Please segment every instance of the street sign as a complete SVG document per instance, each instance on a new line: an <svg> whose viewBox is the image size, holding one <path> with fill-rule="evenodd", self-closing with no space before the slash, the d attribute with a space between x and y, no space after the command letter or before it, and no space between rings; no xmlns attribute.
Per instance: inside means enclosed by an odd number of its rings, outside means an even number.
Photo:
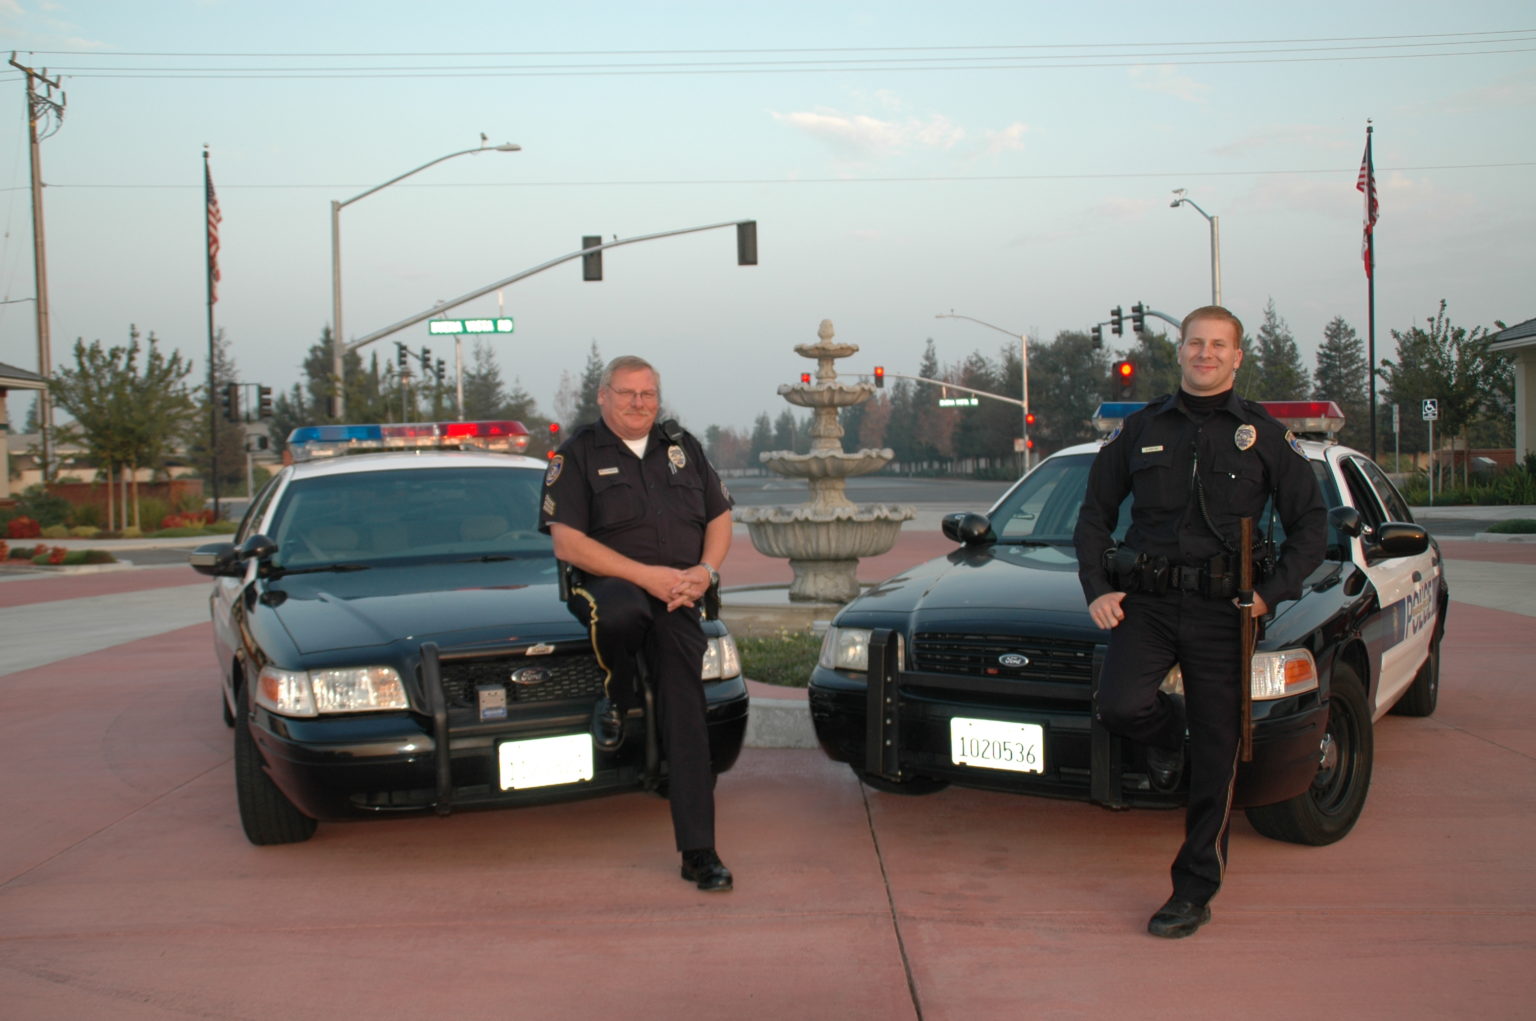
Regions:
<svg viewBox="0 0 1536 1021"><path fill-rule="evenodd" d="M1422 400L1422 417L1424 421L1434 421L1438 420L1438 400L1433 398Z"/></svg>
<svg viewBox="0 0 1536 1021"><path fill-rule="evenodd" d="M514 320L510 317L459 319L439 319L429 320L429 334L436 335L488 334L509 334L514 332Z"/></svg>
<svg viewBox="0 0 1536 1021"><path fill-rule="evenodd" d="M979 405L979 399L975 397L963 397L949 398L945 397L940 399L938 403L940 407L970 407Z"/></svg>

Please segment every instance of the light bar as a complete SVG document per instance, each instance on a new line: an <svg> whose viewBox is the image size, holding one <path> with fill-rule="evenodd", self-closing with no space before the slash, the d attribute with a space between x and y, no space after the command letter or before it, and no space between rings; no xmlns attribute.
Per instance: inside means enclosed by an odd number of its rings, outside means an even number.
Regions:
<svg viewBox="0 0 1536 1021"><path fill-rule="evenodd" d="M1321 435L1331 437L1341 430L1345 423L1345 417L1339 406L1334 401L1265 401L1260 403L1267 411L1289 429L1298 434Z"/></svg>
<svg viewBox="0 0 1536 1021"><path fill-rule="evenodd" d="M1103 402L1097 408L1092 419L1092 423L1101 436L1106 436L1120 427L1126 417L1146 406L1146 402L1134 401L1123 401L1119 402Z"/></svg>
<svg viewBox="0 0 1536 1021"><path fill-rule="evenodd" d="M526 427L514 419L470 422L404 423L308 426L298 428L289 433L288 446L294 460L301 461L347 454L391 450L455 449L477 449L508 453L521 453L526 450L530 436Z"/></svg>

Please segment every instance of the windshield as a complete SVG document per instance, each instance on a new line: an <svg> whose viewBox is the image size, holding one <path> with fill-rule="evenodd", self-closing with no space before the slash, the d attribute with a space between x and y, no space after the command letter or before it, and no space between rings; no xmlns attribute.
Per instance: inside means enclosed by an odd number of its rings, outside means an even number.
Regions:
<svg viewBox="0 0 1536 1021"><path fill-rule="evenodd" d="M551 540L537 531L538 499L544 473L534 469L450 466L332 475L296 480L286 488L267 528L279 548L273 564L291 568L340 563L366 564L401 558L424 557L440 559L552 556Z"/></svg>
<svg viewBox="0 0 1536 1021"><path fill-rule="evenodd" d="M1051 456L1030 473L1002 498L990 514L992 527L1000 542L1070 544L1086 490L1089 472L1094 458L1094 453ZM1129 526L1129 495L1121 506L1115 538L1121 540Z"/></svg>

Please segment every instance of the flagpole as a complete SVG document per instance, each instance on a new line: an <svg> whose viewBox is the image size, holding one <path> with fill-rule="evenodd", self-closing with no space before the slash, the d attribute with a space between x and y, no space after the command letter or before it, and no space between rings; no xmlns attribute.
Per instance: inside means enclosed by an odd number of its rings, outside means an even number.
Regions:
<svg viewBox="0 0 1536 1021"><path fill-rule="evenodd" d="M1372 144L1373 126L1368 118L1366 143L1362 169L1366 208L1365 225L1365 265L1368 287L1368 381L1370 412L1369 416L1370 438L1369 454L1373 462L1377 459L1378 444L1376 383L1377 369L1375 349L1374 254L1374 223L1376 219L1376 204ZM1394 464L1394 471L1400 470L1400 466Z"/></svg>
<svg viewBox="0 0 1536 1021"><path fill-rule="evenodd" d="M221 517L219 457L219 442L217 384L215 371L216 357L214 306L217 299L215 285L217 270L211 233L214 229L213 214L215 200L208 161L209 152L206 144L203 151L205 175L205 234L208 352L208 393L210 449L210 471L215 521Z"/></svg>

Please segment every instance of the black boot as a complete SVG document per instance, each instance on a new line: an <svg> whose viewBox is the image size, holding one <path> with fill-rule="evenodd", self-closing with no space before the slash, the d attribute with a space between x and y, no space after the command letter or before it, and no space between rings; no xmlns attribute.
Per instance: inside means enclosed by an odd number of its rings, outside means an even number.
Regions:
<svg viewBox="0 0 1536 1021"><path fill-rule="evenodd" d="M695 883L699 889L712 892L721 891L730 891L733 887L733 878L731 873L721 860L713 848L687 850L682 853L681 877Z"/></svg>

